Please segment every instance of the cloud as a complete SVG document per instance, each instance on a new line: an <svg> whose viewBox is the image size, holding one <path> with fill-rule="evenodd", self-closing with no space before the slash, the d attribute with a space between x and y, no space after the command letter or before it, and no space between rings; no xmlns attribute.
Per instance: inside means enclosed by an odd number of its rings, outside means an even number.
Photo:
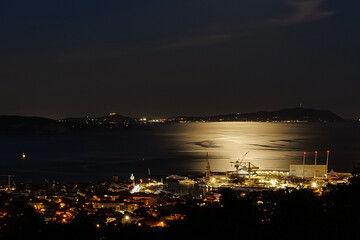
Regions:
<svg viewBox="0 0 360 240"><path fill-rule="evenodd" d="M225 22L212 24L200 29L193 29L186 33L175 37L159 49L169 49L195 47L213 45L230 41L239 37L249 35L253 32L279 27L284 27L294 25L314 22L319 21L335 14L335 12L323 10L322 7L325 0L290 0L286 2L290 7L289 12L278 14L272 17L250 22Z"/></svg>
<svg viewBox="0 0 360 240"><path fill-rule="evenodd" d="M324 0L303 0L301 1L297 0L295 1L290 1L288 4L292 6L292 10L288 13L277 16L271 19L269 19L268 23L273 26L286 26L317 21L321 20L335 14L335 12L323 10L322 7Z"/></svg>
<svg viewBox="0 0 360 240"><path fill-rule="evenodd" d="M286 27L299 24L305 24L321 20L331 16L336 12L324 10L323 7L325 0L281 0L288 5L288 10L284 13L278 13L269 17L252 21L230 22L214 22L203 27L190 29L185 32L174 35L170 37L135 44L129 43L103 43L75 46L68 46L44 52L43 54L36 53L37 57L43 59L50 59L58 63L80 62L87 61L98 61L123 58L138 53L164 51L174 49L181 49L197 47L203 47L226 43L243 37L252 35L269 29ZM21 53L22 60L33 59L33 54L29 53ZM17 55L11 54L12 55L0 58L0 60L7 61L14 58L18 59Z"/></svg>

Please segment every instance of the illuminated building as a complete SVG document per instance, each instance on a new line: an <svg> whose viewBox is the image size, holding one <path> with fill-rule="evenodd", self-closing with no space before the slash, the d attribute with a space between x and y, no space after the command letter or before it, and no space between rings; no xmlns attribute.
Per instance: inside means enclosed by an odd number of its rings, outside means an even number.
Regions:
<svg viewBox="0 0 360 240"><path fill-rule="evenodd" d="M290 165L290 176L302 178L312 178L316 177L318 178L322 178L326 177L327 171L327 166L325 165Z"/></svg>

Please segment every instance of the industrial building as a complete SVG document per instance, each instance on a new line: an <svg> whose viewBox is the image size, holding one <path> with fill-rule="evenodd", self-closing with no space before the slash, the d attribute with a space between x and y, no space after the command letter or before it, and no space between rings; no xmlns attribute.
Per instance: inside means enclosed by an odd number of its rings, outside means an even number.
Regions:
<svg viewBox="0 0 360 240"><path fill-rule="evenodd" d="M290 176L294 177L305 178L325 178L327 175L327 165L290 165L290 173L289 171Z"/></svg>

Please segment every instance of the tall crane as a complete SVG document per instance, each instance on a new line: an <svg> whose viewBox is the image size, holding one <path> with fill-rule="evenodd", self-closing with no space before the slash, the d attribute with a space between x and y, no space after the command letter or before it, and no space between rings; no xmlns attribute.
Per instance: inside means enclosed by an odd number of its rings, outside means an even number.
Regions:
<svg viewBox="0 0 360 240"><path fill-rule="evenodd" d="M249 151L247 152L241 156L241 158L234 162L231 162L229 163L234 164L235 169L236 167L236 172L240 171L239 170L239 166L240 167L244 165L242 164L246 156L249 152Z"/></svg>
<svg viewBox="0 0 360 240"><path fill-rule="evenodd" d="M8 188L10 191L11 185L11 177L15 177L15 175L11 175L7 174L8 175L0 175L1 176L7 176L8 178Z"/></svg>
<svg viewBox="0 0 360 240"><path fill-rule="evenodd" d="M240 159L235 162L231 162L231 164L234 164L234 166L236 169L236 173L239 174L240 174L239 170L243 170L247 172L248 178L249 183L251 179L251 173L254 172L255 174L255 170L260 169L258 168L260 167L256 166L250 162L244 162L244 160L246 156L249 152L249 151L245 153Z"/></svg>

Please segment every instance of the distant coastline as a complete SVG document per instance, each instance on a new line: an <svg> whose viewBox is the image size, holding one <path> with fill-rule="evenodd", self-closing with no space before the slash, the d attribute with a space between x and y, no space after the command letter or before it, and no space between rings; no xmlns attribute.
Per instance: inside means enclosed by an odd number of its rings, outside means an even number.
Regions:
<svg viewBox="0 0 360 240"><path fill-rule="evenodd" d="M180 116L155 119L139 118L128 117L115 113L111 113L101 117L87 117L54 119L39 117L9 116L0 116L0 132L67 132L73 130L86 130L107 129L111 130L120 129L141 129L146 128L152 124L180 123L199 122L343 122L347 120L328 110L321 110L309 109L297 107L272 111L262 111L250 113L234 113L209 116Z"/></svg>
<svg viewBox="0 0 360 240"><path fill-rule="evenodd" d="M261 111L250 113L235 113L218 115L202 117L192 117L182 116L165 119L170 122L175 121L189 121L218 122L234 121L239 122L338 122L345 121L343 118L332 112L328 110L323 110L307 109L298 107L296 108L292 108L284 109L273 111Z"/></svg>

